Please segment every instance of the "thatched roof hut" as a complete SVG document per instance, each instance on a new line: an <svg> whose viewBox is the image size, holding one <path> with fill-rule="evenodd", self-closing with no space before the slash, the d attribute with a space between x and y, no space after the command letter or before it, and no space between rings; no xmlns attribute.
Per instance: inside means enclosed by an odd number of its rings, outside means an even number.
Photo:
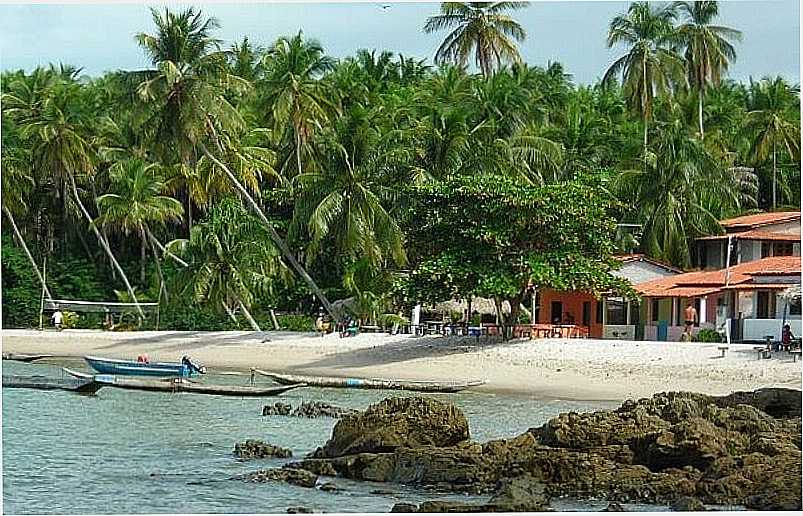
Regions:
<svg viewBox="0 0 803 516"><path fill-rule="evenodd" d="M468 300L461 300L454 299L438 303L430 308L434 311L444 313L458 313L463 314L468 308ZM496 309L493 299L486 298L474 297L471 302L471 306L472 312L476 312L483 315L496 315ZM502 304L502 309L503 313L508 314L511 312L510 305L506 300Z"/></svg>

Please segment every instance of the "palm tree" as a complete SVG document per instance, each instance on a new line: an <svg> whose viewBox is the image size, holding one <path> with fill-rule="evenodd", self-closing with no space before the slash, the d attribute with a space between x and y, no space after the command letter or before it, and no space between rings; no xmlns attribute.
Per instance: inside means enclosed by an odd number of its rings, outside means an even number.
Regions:
<svg viewBox="0 0 803 516"><path fill-rule="evenodd" d="M683 61L671 48L674 42L674 35L672 25L675 15L673 11L665 6L659 6L646 2L631 3L626 14L616 16L610 24L607 41L607 47L611 48L617 45L626 45L630 48L626 54L614 61L604 75L603 82L610 82L614 77L621 76L625 97L630 108L641 115L644 123L644 150L647 150L648 123L651 118L656 96L665 93L671 93L678 83L683 81Z"/></svg>
<svg viewBox="0 0 803 516"><path fill-rule="evenodd" d="M643 223L642 251L685 268L690 262L689 243L692 238L721 231L717 220L754 202L755 183L749 170L724 167L707 149L701 140L692 136L680 118L667 122L662 122L651 145L655 159L646 170L639 166L621 172L612 184L620 199L628 199L633 207L631 220Z"/></svg>
<svg viewBox="0 0 803 516"><path fill-rule="evenodd" d="M167 247L185 258L188 266L180 270L175 280L181 291L191 294L196 302L209 304L218 309L222 308L232 316L235 310L239 309L255 331L262 331L250 312L258 295L270 293L273 282L283 274L285 269L266 229L256 218L248 214L237 200L230 198L217 203L209 214L208 220L193 227L189 240L172 241Z"/></svg>
<svg viewBox="0 0 803 516"><path fill-rule="evenodd" d="M207 136L207 124L211 118L224 128L234 130L242 128L244 123L240 114L225 96L227 88L245 88L247 83L228 72L227 52L220 50L220 41L212 36L212 31L220 26L215 18L204 19L203 14L192 7L178 13L165 9L164 14L152 8L152 17L157 29L155 34L139 33L137 41L151 61L153 69L134 73L142 79L137 89L146 111L139 129L150 135L167 163L177 161L184 169L182 176L192 176L201 153L197 144ZM191 228L193 198L187 192L187 225Z"/></svg>
<svg viewBox="0 0 803 516"><path fill-rule="evenodd" d="M435 53L435 63L442 64L449 62L464 66L473 52L476 65L480 68L482 74L487 77L504 63L519 62L521 57L515 43L524 41L526 33L522 26L505 12L524 8L528 6L529 2L441 2L440 14L429 17L423 29L426 34L448 29L452 29Z"/></svg>
<svg viewBox="0 0 803 516"><path fill-rule="evenodd" d="M751 83L748 100L749 111L746 118L745 131L749 136L751 143L750 153L756 163L765 162L771 155L772 161L772 209L777 207L778 164L778 153L784 150L791 159L800 162L800 126L799 111L800 101L799 97L800 91L799 86L790 86L781 76L773 79L765 78L758 83Z"/></svg>
<svg viewBox="0 0 803 516"><path fill-rule="evenodd" d="M94 171L95 150L86 137L90 122L80 87L72 80L66 80L60 75L40 91L41 97L38 101L24 105L17 104L18 97L10 98L13 107L10 112L20 126L20 133L30 146L32 167L40 171L47 171L56 184L65 185L64 189L69 189L71 195L64 195L64 202L71 201L85 219L110 261L113 268L120 276L135 303L136 297L125 273L117 261L106 239L97 228L91 215L81 200L76 176L90 177ZM137 304L138 315L145 317L141 307Z"/></svg>
<svg viewBox="0 0 803 516"><path fill-rule="evenodd" d="M146 248L151 234L150 225L155 224L164 224L169 221L180 222L183 211L182 203L171 197L161 195L165 188L165 184L156 164L146 164L142 159L131 159L114 165L110 170L111 188L116 193L108 193L98 198L98 203L101 213L98 221L103 225L120 229L126 236L135 231L139 236L141 244L140 269L140 281L144 284L146 280L145 275ZM158 267L158 252L151 241L151 248Z"/></svg>
<svg viewBox="0 0 803 516"><path fill-rule="evenodd" d="M700 136L704 137L703 114L703 99L709 85L717 86L731 63L737 56L732 42L741 40L741 32L731 28L711 24L719 13L718 2L711 0L674 2L673 8L680 12L685 21L675 29L680 40L680 44L684 50L689 84L696 91L698 99L698 117Z"/></svg>
<svg viewBox="0 0 803 516"><path fill-rule="evenodd" d="M320 79L328 72L334 68L335 60L325 55L322 46L315 40L304 40L302 31L290 38L284 37L278 39L267 52L263 60L265 71L263 101L266 107L268 119L272 125L277 139L292 138L292 142L286 146L292 148L295 159L296 174L302 174L302 152L315 130L326 122L337 107L331 102L332 94ZM287 170L281 169L288 177Z"/></svg>

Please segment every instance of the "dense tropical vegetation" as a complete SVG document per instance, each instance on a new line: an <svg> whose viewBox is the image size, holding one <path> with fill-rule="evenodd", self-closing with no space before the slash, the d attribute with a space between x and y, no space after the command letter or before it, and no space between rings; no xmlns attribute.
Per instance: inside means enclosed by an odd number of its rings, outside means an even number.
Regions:
<svg viewBox="0 0 803 516"><path fill-rule="evenodd" d="M691 266L690 241L703 234L720 231L718 219L753 210L800 206L800 88L776 76L740 84L727 79L728 66L737 58L738 30L718 25L716 1L635 4L611 22L606 44L622 52L614 63L600 63L600 83L576 86L559 62L542 67L523 62L517 46L527 35L512 15L526 3L447 3L423 25L424 32L447 31L433 64L407 56L364 50L342 60L329 57L318 42L299 31L261 49L246 38L227 48L215 35L219 22L196 9L153 11L154 31L135 36L151 68L87 77L64 65L2 73L2 209L5 226L2 245L4 326L37 325L43 282L47 298L159 302L158 316L135 317L143 327L190 329L271 326L271 311L312 315L322 306L338 317L344 305L328 301L352 297L351 310L371 319L399 317L415 302L481 295L509 301L515 313L528 288L547 287L629 291L609 274L617 252L640 251L682 267ZM640 231L622 234L616 223L640 226ZM88 316L82 325L100 324Z"/></svg>

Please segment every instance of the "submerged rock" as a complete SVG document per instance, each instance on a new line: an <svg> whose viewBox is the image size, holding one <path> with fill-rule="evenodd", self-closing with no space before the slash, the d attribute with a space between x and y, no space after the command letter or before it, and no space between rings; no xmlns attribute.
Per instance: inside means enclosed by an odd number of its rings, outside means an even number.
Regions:
<svg viewBox="0 0 803 516"><path fill-rule="evenodd" d="M281 402L277 402L272 405L267 405L263 406L262 415L264 416L277 415L286 416L290 414L292 409L292 405Z"/></svg>
<svg viewBox="0 0 803 516"><path fill-rule="evenodd" d="M277 402L272 405L264 405L262 413L263 416L275 415L314 418L321 417L341 418L348 415L353 415L359 413L357 410L335 406L325 402L313 401L311 402L303 402L295 409L289 404Z"/></svg>
<svg viewBox="0 0 803 516"><path fill-rule="evenodd" d="M302 487L312 488L315 487L317 480L317 475L305 470L294 468L274 468L260 470L237 476L233 478L251 482L262 483L272 481L277 481L284 482Z"/></svg>
<svg viewBox="0 0 803 516"><path fill-rule="evenodd" d="M316 512L307 507L299 506L295 506L297 507L288 507L286 511L289 514L304 514L312 513Z"/></svg>
<svg viewBox="0 0 803 516"><path fill-rule="evenodd" d="M600 512L627 512L625 508L620 504L616 502L610 502L607 507Z"/></svg>
<svg viewBox="0 0 803 516"><path fill-rule="evenodd" d="M234 453L236 457L243 459L266 458L270 457L287 458L292 457L292 450L272 445L259 440L247 440L243 443L239 443L235 444Z"/></svg>
<svg viewBox="0 0 803 516"><path fill-rule="evenodd" d="M684 496L679 499L673 503L671 507L673 511L682 512L696 512L705 511L706 509L703 503L698 499L694 497Z"/></svg>
<svg viewBox="0 0 803 516"><path fill-rule="evenodd" d="M418 506L411 503L401 502L395 504L390 511L392 513L413 513L418 512Z"/></svg>
<svg viewBox="0 0 803 516"><path fill-rule="evenodd" d="M359 453L374 453L389 452L402 447L416 447L428 445L443 447L454 445L469 438L468 422L462 412L452 404L448 404L429 398L411 397L413 398L390 398L370 406L363 412L342 418L334 427L332 436L326 444L315 452L314 457L336 457Z"/></svg>
<svg viewBox="0 0 803 516"><path fill-rule="evenodd" d="M480 443L468 442L468 426L462 413L452 406L427 398L388 399L355 416L347 416L336 424L330 440L310 457L289 466L322 475L338 475L352 479L399 483L493 496L487 504L471 505L437 500L423 503L417 510L421 512L544 510L551 496L600 497L613 501L667 504L709 504L744 505L752 509L800 510L801 422L789 405L796 395L788 390L767 389L717 398L693 393L662 393L636 401L626 401L618 410L561 414L540 427L513 438ZM780 418L763 411L760 407L773 407Z"/></svg>

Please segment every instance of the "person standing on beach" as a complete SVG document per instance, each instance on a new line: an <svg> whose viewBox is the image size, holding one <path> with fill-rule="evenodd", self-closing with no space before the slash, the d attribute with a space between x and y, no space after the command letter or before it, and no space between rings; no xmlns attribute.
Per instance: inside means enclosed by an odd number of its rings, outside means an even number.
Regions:
<svg viewBox="0 0 803 516"><path fill-rule="evenodd" d="M692 328L697 321L698 317L697 310L694 308L692 299L687 302L687 306L684 313L685 317L685 333L691 336Z"/></svg>
<svg viewBox="0 0 803 516"><path fill-rule="evenodd" d="M62 327L63 315L61 311L57 309L53 314L51 317L52 322L55 328L59 331L61 331Z"/></svg>

